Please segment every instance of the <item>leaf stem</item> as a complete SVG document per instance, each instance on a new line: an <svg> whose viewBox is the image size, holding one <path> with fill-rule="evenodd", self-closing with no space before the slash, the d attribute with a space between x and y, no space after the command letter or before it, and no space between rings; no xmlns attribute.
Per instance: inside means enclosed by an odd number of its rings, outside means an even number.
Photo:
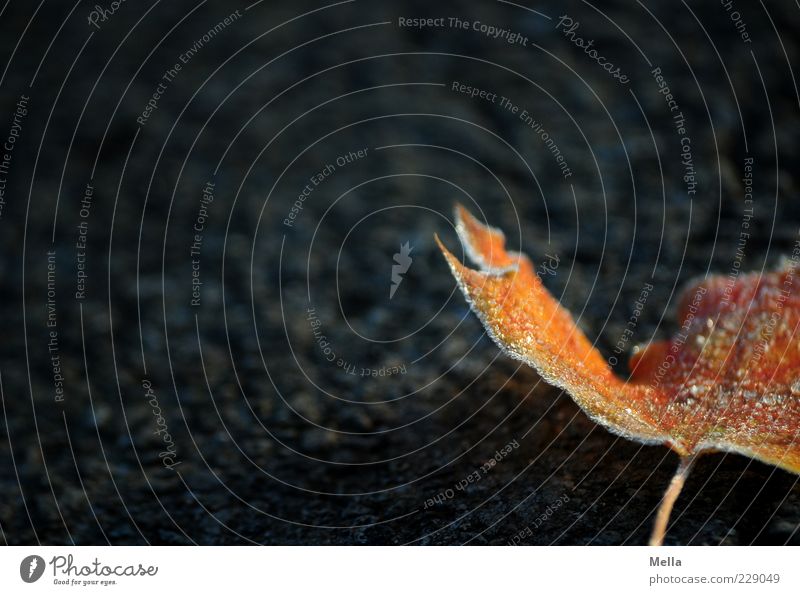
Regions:
<svg viewBox="0 0 800 595"><path fill-rule="evenodd" d="M679 495L692 468L697 457L696 453L691 455L681 457L679 465L670 483L665 492L658 510L654 527L649 541L649 545L654 546L658 546L662 545L673 506Z"/></svg>

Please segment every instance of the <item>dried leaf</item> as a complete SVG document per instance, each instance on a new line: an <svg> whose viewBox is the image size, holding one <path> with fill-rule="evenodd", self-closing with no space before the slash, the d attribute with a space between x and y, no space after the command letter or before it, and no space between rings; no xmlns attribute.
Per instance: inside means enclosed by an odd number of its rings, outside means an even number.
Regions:
<svg viewBox="0 0 800 595"><path fill-rule="evenodd" d="M617 376L599 352L575 324L569 313L545 289L526 255L506 251L503 232L480 223L461 206L456 207L457 232L477 270L465 267L436 239L464 295L492 338L507 354L534 367L545 381L567 391L588 416L614 433L648 444L664 443L682 457L681 465L662 502L651 544L661 542L671 508L697 454L713 451L736 452L800 474L800 315L800 291L796 285L796 259L773 273L741 275L733 279L713 276L683 291L679 314L680 330L671 340L651 344L630 358L631 376L627 381Z"/></svg>

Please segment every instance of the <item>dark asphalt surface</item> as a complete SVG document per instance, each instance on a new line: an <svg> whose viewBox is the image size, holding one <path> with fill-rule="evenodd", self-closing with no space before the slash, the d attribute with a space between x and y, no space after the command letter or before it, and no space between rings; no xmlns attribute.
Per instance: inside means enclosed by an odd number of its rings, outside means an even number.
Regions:
<svg viewBox="0 0 800 595"><path fill-rule="evenodd" d="M677 459L667 448L637 445L598 428L566 396L499 352L470 313L432 239L436 231L455 249L451 206L458 200L506 231L510 245L539 261L558 255L558 265L544 281L608 358L622 345L614 367L624 375L630 347L674 332L676 293L690 278L775 267L798 239L798 7L787 2L721 3L538 2L530 8L503 2L351 2L325 8L323 3L155 2L123 2L114 14L62 5L10 2L0 15L1 142L13 139L2 174L0 321L0 543L15 544L463 544L643 544ZM701 458L676 507L668 544L800 544L800 491L796 476L735 455ZM412 260L390 300L393 258L408 241ZM624 333L646 284L653 284L629 340ZM400 26L399 18L445 18L441 26ZM602 63L577 42L592 39ZM652 73L659 67L674 104ZM741 235L751 205L749 237Z"/></svg>

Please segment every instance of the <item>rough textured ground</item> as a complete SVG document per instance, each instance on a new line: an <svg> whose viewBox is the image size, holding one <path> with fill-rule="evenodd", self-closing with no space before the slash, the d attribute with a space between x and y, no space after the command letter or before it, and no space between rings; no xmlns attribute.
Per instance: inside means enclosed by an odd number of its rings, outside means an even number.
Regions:
<svg viewBox="0 0 800 595"><path fill-rule="evenodd" d="M499 353L468 310L432 240L434 231L457 247L449 219L454 199L470 204L535 259L557 254L560 266L545 281L606 355L613 356L645 284L654 286L615 367L623 374L630 346L672 333L676 288L695 276L775 266L798 240L798 96L795 81L799 12L791 3L738 6L749 44L721 3L611 3L537 2L533 12L505 3L353 2L289 20L323 4L207 2L126 3L93 28L88 6L44 6L16 45L37 4L13 3L0 15L0 49L8 68L0 81L3 142L21 94L31 97L9 168L0 225L2 420L0 424L0 534L6 543L399 544L642 544L677 459L666 450L619 440L588 420L569 399ZM668 544L777 544L800 541L800 492L796 476L735 456L713 455L700 460L677 505ZM398 27L398 16L452 16L513 30L527 37L527 46L449 27L420 30ZM631 81L622 85L554 27L564 13ZM192 307L192 242L205 182L215 182L198 259L201 306ZM88 219L85 299L75 299L81 200L90 181L94 189ZM680 135L650 70L660 66L687 122ZM412 265L390 301L392 257L406 241L412 246ZM753 158L753 221L738 257L745 204L744 164ZM336 166L302 203L291 228L283 224L300 192L329 162ZM48 332L56 330L65 398L56 402ZM167 70L182 63L142 126L138 121ZM681 150L681 137L688 137L697 192L689 196ZM499 94L496 104L451 90L453 80ZM48 328L48 256L55 250L54 321ZM242 15L197 48L196 41L238 7ZM542 132L553 138L573 174L565 180ZM159 430L168 431L178 465L168 470L159 455L168 446ZM337 167L335 158L362 149L367 156ZM518 117L524 109L544 127L537 133ZM362 377L361 370L402 369L392 376ZM498 104L500 94L520 108L516 115Z"/></svg>

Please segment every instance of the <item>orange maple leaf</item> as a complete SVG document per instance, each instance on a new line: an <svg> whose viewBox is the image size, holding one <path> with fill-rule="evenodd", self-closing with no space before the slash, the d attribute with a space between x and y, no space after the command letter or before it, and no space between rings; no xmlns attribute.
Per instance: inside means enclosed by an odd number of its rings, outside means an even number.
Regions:
<svg viewBox="0 0 800 595"><path fill-rule="evenodd" d="M523 254L506 251L503 232L482 224L459 205L456 209L456 229L468 256L480 270L465 267L436 239L463 294L493 340L507 354L534 367L544 380L566 391L590 418L617 434L646 444L666 444L681 457L679 467L662 499L650 543L662 544L671 509L698 454L713 451L735 452L800 474L800 301L800 291L795 285L796 260L789 260L779 271L741 275L734 280L716 275L684 290L679 311L680 331L670 340L651 344L630 358L631 377L627 381L617 376L600 353L575 324L571 316L543 286L530 260Z"/></svg>

